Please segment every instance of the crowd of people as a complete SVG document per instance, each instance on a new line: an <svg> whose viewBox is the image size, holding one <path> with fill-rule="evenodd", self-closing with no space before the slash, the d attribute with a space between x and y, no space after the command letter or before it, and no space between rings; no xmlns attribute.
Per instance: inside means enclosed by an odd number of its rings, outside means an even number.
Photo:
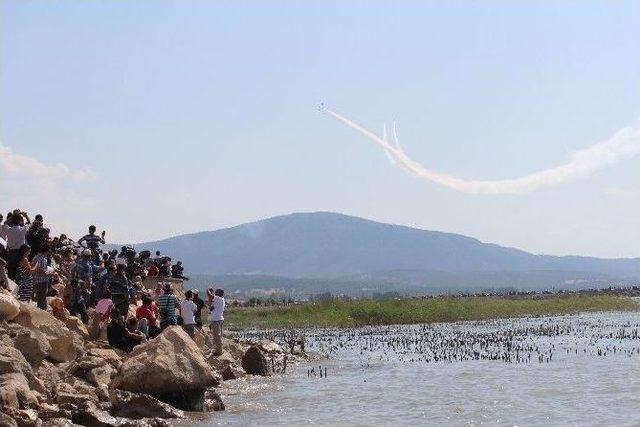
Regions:
<svg viewBox="0 0 640 427"><path fill-rule="evenodd" d="M208 288L206 293L206 302L200 297L197 289L185 291L184 298L176 296L171 280L162 281L162 277L187 280L181 260L173 264L171 258L156 250L154 257L149 250L138 252L131 246L122 246L120 250L104 251L106 231L96 234L97 227L90 225L87 233L75 242L64 234L52 237L42 215L35 215L33 223L26 212L15 209L4 218L0 213L0 286L9 287L5 275L17 284L17 298L24 302L34 301L41 310L48 310L49 305L53 315L64 320L68 313L79 318L87 325L91 337L96 338L105 330L110 345L129 352L135 345L155 337L167 326L180 325L194 339L196 334L210 337L217 354L222 352L222 327L225 305L223 289ZM208 312L210 335L203 332L203 312ZM155 288L151 289L144 284L151 277L158 277Z"/></svg>

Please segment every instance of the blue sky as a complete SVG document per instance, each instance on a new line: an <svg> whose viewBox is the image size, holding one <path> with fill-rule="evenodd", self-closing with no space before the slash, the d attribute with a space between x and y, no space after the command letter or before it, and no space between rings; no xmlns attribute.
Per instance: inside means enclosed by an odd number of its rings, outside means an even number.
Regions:
<svg viewBox="0 0 640 427"><path fill-rule="evenodd" d="M320 101L379 133L383 124L397 121L401 146L412 158L436 170L471 179L499 179L515 177L564 163L572 152L606 139L640 117L640 4L636 1L359 2L59 1L4 1L0 5L0 143L16 157L40 162L43 168L61 164L67 173L0 170L0 193L4 202L48 215L56 230L64 228L78 234L92 221L115 241L139 241L222 227L293 211L336 211L378 220L464 234L538 253L640 257L640 170L637 157L616 163L585 178L523 195L467 195L409 176L390 164L383 154L360 136L315 109Z"/></svg>

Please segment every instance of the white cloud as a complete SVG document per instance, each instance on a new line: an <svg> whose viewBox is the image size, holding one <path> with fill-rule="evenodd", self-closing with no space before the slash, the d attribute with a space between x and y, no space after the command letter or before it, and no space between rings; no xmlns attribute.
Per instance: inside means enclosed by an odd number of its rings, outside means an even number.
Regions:
<svg viewBox="0 0 640 427"><path fill-rule="evenodd" d="M364 128L345 117L328 109L324 109L328 114L367 138L382 148L395 160L396 164L412 175L461 192L479 194L522 194L537 190L541 188L555 186L575 179L589 176L598 170L634 156L640 153L640 121L617 132L607 140L576 151L572 154L567 162L561 165L529 174L518 178L499 180L470 180L446 174L429 169L407 156L396 142L395 146L390 144L386 137L381 138L372 132Z"/></svg>
<svg viewBox="0 0 640 427"><path fill-rule="evenodd" d="M76 181L83 181L95 179L95 175L91 171L87 169L72 171L65 165L61 163L50 165L45 164L35 158L15 153L8 147L0 143L0 170L6 175L24 178L42 178L55 180L66 178Z"/></svg>
<svg viewBox="0 0 640 427"><path fill-rule="evenodd" d="M96 209L95 200L82 193L86 191L88 195L90 190L83 190L83 184L96 179L96 175L89 169L73 170L61 163L53 164L47 164L36 158L16 153L10 148L0 143L0 207L4 213L17 207L31 214L42 213L48 226L52 226L55 233L65 232L74 235L83 232L87 225L88 218Z"/></svg>

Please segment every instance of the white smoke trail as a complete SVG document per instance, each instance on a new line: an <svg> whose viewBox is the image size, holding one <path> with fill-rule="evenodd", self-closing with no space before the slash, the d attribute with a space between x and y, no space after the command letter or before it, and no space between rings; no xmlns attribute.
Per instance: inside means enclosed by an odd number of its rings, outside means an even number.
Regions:
<svg viewBox="0 0 640 427"><path fill-rule="evenodd" d="M407 172L420 178L428 180L460 192L479 194L524 194L541 188L554 186L576 178L589 176L597 170L618 162L632 157L640 153L640 127L637 120L632 126L626 127L617 132L607 140L573 152L567 163L548 169L532 173L519 178L500 180L469 180L431 170L426 168L406 155L397 142L397 137L394 126L394 138L396 142L396 146L389 144L386 138L381 138L347 118L336 112L322 106L321 110L359 133L379 146L396 160L397 164Z"/></svg>

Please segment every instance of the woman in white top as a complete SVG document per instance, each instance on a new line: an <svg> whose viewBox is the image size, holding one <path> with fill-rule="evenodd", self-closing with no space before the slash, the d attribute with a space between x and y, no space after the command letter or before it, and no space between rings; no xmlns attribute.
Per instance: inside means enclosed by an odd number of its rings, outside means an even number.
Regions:
<svg viewBox="0 0 640 427"><path fill-rule="evenodd" d="M209 307L210 311L209 317L210 327L212 335L214 348L214 355L218 356L222 354L222 326L224 319L224 311L225 307L224 292L222 289L216 289L214 293Z"/></svg>

